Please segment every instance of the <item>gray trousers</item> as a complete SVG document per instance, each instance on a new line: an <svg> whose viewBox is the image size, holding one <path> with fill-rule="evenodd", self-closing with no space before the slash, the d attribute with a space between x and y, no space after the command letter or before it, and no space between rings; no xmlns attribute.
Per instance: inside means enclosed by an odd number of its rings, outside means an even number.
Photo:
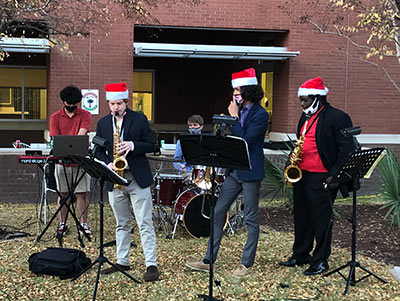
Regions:
<svg viewBox="0 0 400 301"><path fill-rule="evenodd" d="M258 218L259 204L260 188L261 180L253 181L241 181L237 178L236 171L232 171L226 178L224 182L214 210L214 235L213 256L213 260L215 263L221 241L227 213L235 199L236 199L240 192L243 192L244 218L248 233L246 243L243 250L241 263L247 267L251 267L254 263L259 235L259 222ZM211 241L209 238L207 252L204 259L210 263L210 249Z"/></svg>
<svg viewBox="0 0 400 301"><path fill-rule="evenodd" d="M126 172L125 177L133 182L122 190L116 189L109 193L109 199L116 221L116 237L117 263L123 265L129 265L129 260L131 240L131 222L132 220L131 205L133 210L134 216L138 226L143 250L145 258L146 267L153 265L157 267L156 256L156 236L152 221L152 214L153 206L150 187L142 188L136 183L132 176L131 172Z"/></svg>

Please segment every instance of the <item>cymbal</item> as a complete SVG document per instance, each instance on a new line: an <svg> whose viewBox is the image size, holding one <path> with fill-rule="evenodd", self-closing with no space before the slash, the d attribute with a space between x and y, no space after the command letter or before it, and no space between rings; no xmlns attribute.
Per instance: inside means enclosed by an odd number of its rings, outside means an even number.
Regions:
<svg viewBox="0 0 400 301"><path fill-rule="evenodd" d="M158 156L154 155L147 155L147 158L151 160L161 161L168 162L184 162L184 160L179 159L172 157L161 155Z"/></svg>

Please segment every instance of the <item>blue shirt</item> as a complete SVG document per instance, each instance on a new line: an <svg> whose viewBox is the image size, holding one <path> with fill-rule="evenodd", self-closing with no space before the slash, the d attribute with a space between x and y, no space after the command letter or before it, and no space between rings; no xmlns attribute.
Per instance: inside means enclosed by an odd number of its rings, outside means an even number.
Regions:
<svg viewBox="0 0 400 301"><path fill-rule="evenodd" d="M240 117L239 121L241 124L243 128L244 121L245 121L247 116L249 112L249 111L254 104L255 103L251 103L249 104L245 107L240 110Z"/></svg>
<svg viewBox="0 0 400 301"><path fill-rule="evenodd" d="M184 160L184 156L183 155L181 146L180 141L181 140L178 140L176 145L176 149L175 153L174 158ZM185 172L190 172L192 168L192 166L191 165L187 165L186 162L173 162L173 164L174 168L181 172L181 165L185 165L186 166L185 170L187 171Z"/></svg>

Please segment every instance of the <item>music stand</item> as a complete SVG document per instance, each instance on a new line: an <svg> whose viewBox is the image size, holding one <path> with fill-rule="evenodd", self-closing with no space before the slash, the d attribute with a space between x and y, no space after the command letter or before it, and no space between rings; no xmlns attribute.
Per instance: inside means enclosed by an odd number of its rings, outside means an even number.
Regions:
<svg viewBox="0 0 400 301"><path fill-rule="evenodd" d="M70 162L70 158L66 157L60 157L58 161L63 164L64 174L66 179L68 190L68 195L64 198L56 188L56 192L60 200L60 204L56 211L46 226L41 233L37 236L36 241L39 242L41 238L45 233L50 226L53 221L64 206L67 208L67 214L65 219L65 223L67 222L68 214L70 213L74 220L76 224L78 232L78 239L82 248L84 244L80 234L81 231L85 237L91 242L91 236L84 231L85 230L76 216L75 212L72 210L70 206L73 205L75 198L74 192L76 188L79 184L82 179L85 175L86 172L84 172L78 177L81 167L82 166L78 165L78 169L75 176L72 178L72 182L70 184L68 179L65 167L65 162L69 160ZM62 243L63 233L57 233L57 237L60 247L62 247ZM67 203L68 199L72 199L71 200L70 204Z"/></svg>
<svg viewBox="0 0 400 301"><path fill-rule="evenodd" d="M214 210L216 201L215 192L216 185L215 180L216 173L215 168L224 168L248 170L251 169L249 158L247 143L244 139L238 137L207 134L200 135L192 134L185 134L180 136L180 139L183 155L187 163L193 165L203 165L212 167L211 178L212 188L211 186L210 209L210 259L209 282L209 295L199 294L198 297L208 301L218 300L213 297L213 287L214 235Z"/></svg>
<svg viewBox="0 0 400 301"><path fill-rule="evenodd" d="M349 156L337 173L330 182L325 184L325 189L331 184L338 184L352 180L353 182L353 190L352 213L350 221L352 225L352 235L351 256L351 260L344 265L337 268L324 275L326 277L336 272L338 272L346 281L346 286L343 294L346 295L350 285L355 286L356 283L370 276L373 276L384 283L388 282L369 270L356 261L356 189L359 178L369 178L373 170L385 153L383 148L372 148L374 149L356 151L350 154ZM355 272L356 267L360 268L368 274L357 280L356 281ZM351 267L347 279L340 271L347 267Z"/></svg>
<svg viewBox="0 0 400 301"><path fill-rule="evenodd" d="M72 281L78 278L95 264L99 263L96 279L93 296L92 300L95 300L100 276L101 270L102 265L106 262L115 268L126 276L132 280L137 283L142 283L137 280L126 272L111 262L108 258L104 256L104 207L103 192L105 180L112 183L126 186L129 185L130 181L126 179L121 177L117 174L111 169L103 162L99 160L88 157L71 156L72 160L77 163L89 174L93 177L99 179L100 185L100 215L99 213L100 221L100 240L99 255L97 259L73 278L70 280Z"/></svg>

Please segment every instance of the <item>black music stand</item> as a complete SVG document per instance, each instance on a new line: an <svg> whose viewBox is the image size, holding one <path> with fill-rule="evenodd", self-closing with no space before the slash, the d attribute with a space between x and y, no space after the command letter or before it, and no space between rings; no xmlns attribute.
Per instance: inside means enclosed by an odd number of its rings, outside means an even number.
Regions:
<svg viewBox="0 0 400 301"><path fill-rule="evenodd" d="M37 242L39 242L41 238L45 233L50 226L53 221L61 210L64 205L68 209L65 221L66 224L68 217L69 212L74 219L78 232L78 239L82 248L84 244L80 232L91 242L91 236L85 232L77 217L76 218L75 210L72 210L70 206L75 202L75 198L74 192L76 188L79 184L82 179L85 175L86 171L84 172L78 177L81 167L82 166L78 165L78 169L76 174L73 178L70 184L68 178L66 175L65 165L65 161L70 161L70 158L66 157L59 157L59 163L62 163L63 166L68 188L68 195L64 198L56 188L56 192L61 201L59 206L47 225L46 226L36 239ZM57 233L57 239L61 248L62 246L63 233ZM67 203L68 199L71 200L70 204Z"/></svg>
<svg viewBox="0 0 400 301"><path fill-rule="evenodd" d="M129 278L135 282L140 284L140 282L123 270L111 262L108 258L104 256L104 206L103 193L104 185L105 181L126 186L129 185L130 181L126 179L121 177L117 174L111 169L103 162L99 160L88 157L71 156L71 159L78 164L89 174L93 177L99 179L100 183L100 215L99 213L100 221L100 241L99 254L98 258L87 267L83 270L70 281L74 281L78 278L89 269L97 263L99 263L96 279L93 296L92 300L95 300L100 276L101 270L102 265L106 262L115 268Z"/></svg>
<svg viewBox="0 0 400 301"><path fill-rule="evenodd" d="M186 162L192 165L203 165L212 167L211 180L212 184L210 202L210 259L209 282L209 295L199 294L198 297L204 300L214 301L219 299L213 298L213 280L214 226L214 210L216 202L215 191L216 185L215 181L216 167L247 170L251 169L249 158L247 143L244 139L238 137L207 134L202 135L190 134L185 134L180 136L180 140L183 154Z"/></svg>
<svg viewBox="0 0 400 301"><path fill-rule="evenodd" d="M350 285L355 286L356 283L370 276L373 276L384 283L388 282L361 265L360 263L356 261L356 210L356 194L358 179L363 178L369 178L373 170L384 155L384 148L375 148L373 149L356 151L350 154L346 161L334 177L327 183L325 188L332 184L339 184L343 182L353 181L353 191L352 214L350 221L352 225L352 235L351 256L351 260L344 265L337 268L324 275L325 277L337 272L346 280L346 286L343 294L346 295ZM355 272L356 267L360 268L368 274L357 280L356 281ZM351 268L350 269L347 279L340 271L347 267Z"/></svg>

